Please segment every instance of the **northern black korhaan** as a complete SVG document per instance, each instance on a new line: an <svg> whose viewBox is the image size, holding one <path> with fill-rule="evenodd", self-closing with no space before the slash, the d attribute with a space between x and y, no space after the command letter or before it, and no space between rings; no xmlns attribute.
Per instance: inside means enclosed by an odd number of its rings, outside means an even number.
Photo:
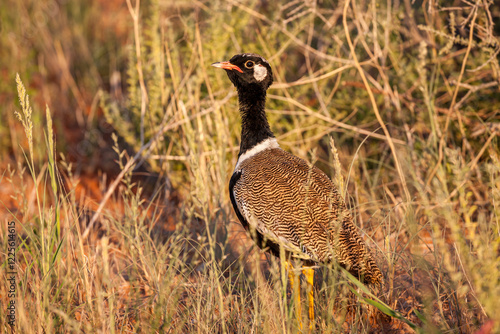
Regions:
<svg viewBox="0 0 500 334"><path fill-rule="evenodd" d="M312 287L314 270L309 267L317 263L326 263L335 261L366 284L377 287L382 283L382 275L366 245L355 226L351 215L339 191L325 173L301 159L281 149L270 128L265 112L266 92L273 81L273 74L269 63L261 56L251 53L236 54L229 61L213 63L212 66L224 69L237 90L242 124L240 150L237 163L229 184L229 193L235 212L243 226L250 231L257 244L275 255L285 254L285 264L289 272L290 282L293 288L294 275L290 274L293 269L290 262L293 258L302 260L305 266L303 272L310 286L309 297L309 309L310 327L314 319L313 291Z"/></svg>

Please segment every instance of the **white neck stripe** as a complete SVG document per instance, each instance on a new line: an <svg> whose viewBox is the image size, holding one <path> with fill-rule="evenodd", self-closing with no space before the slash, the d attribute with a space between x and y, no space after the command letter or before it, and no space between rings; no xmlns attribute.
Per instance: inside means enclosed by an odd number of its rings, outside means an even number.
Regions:
<svg viewBox="0 0 500 334"><path fill-rule="evenodd" d="M242 162L251 157L267 149L270 149L279 148L279 145L276 139L271 137L264 140L250 149L240 156L238 160L235 168L234 171L237 171Z"/></svg>

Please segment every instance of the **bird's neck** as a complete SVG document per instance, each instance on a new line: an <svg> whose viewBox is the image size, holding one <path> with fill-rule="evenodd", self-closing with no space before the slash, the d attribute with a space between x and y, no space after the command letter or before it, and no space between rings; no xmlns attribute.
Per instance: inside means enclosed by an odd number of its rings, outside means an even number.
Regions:
<svg viewBox="0 0 500 334"><path fill-rule="evenodd" d="M266 91L260 87L245 87L245 89L238 89L239 104L242 121L242 125L241 140L239 156L243 154L248 150L269 138L274 138L274 135L271 130L265 113Z"/></svg>

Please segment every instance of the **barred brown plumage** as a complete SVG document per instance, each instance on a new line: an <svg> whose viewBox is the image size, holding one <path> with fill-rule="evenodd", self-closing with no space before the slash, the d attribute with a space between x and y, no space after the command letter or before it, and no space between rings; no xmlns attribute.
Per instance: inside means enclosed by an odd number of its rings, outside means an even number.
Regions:
<svg viewBox="0 0 500 334"><path fill-rule="evenodd" d="M270 247L276 255L280 254L277 247L280 243L291 257L302 259L311 264L318 262L326 263L334 260L368 284L379 285L382 276L367 247L354 226L350 213L337 189L328 177L315 166L310 166L303 160L279 148L264 150L242 162L240 166L241 174L232 189L238 209L246 219L249 225L269 241L262 246ZM278 245L270 245L271 242Z"/></svg>
<svg viewBox="0 0 500 334"><path fill-rule="evenodd" d="M248 230L259 246L278 256L284 251L287 269L291 268L290 259L296 258L302 260L305 266L335 261L365 283L377 288L382 284L382 275L366 245L355 226L351 215L339 191L326 174L316 167L280 148L271 130L265 114L265 104L266 92L273 80L272 70L268 62L259 55L246 53L233 56L230 61L212 64L212 66L225 69L228 76L237 89L242 120L242 131L239 158L229 185L230 196L235 211L242 225ZM310 327L314 321L313 289L309 293L309 309ZM313 284L314 270L306 269L304 273L309 284ZM290 276L291 285L295 278ZM299 305L299 325L301 326Z"/></svg>

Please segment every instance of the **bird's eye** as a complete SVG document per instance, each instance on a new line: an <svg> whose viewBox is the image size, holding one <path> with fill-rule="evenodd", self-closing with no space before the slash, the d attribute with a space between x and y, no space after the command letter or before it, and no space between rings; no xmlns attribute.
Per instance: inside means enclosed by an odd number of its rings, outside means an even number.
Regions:
<svg viewBox="0 0 500 334"><path fill-rule="evenodd" d="M249 60L250 61L248 61L244 64L246 68L250 69L250 68L254 67L255 63L254 62Z"/></svg>

